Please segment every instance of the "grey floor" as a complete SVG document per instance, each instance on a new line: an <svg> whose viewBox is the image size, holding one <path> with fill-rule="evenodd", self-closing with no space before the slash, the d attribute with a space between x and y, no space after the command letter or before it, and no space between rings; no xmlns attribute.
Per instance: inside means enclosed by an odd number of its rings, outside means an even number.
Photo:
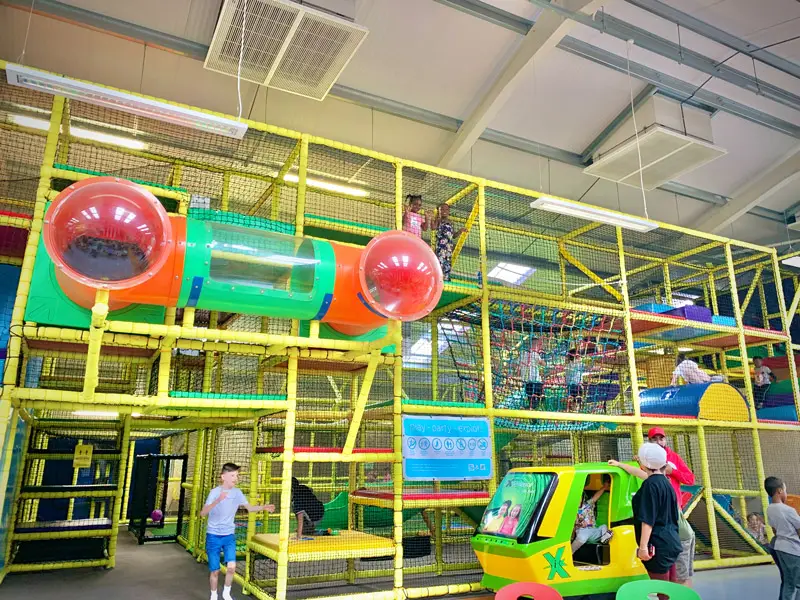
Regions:
<svg viewBox="0 0 800 600"><path fill-rule="evenodd" d="M202 600L208 598L207 567L203 564L198 564L177 544L159 544L139 546L126 533L120 536L118 551L118 567L112 570L69 570L30 574L10 574L0 587L0 599L37 600L142 600L146 599L171 600ZM695 588L703 600L736 600L745 599L772 600L778 597L779 580L776 566L760 566L745 568L699 572L695 578ZM234 586L234 596L243 600L241 590Z"/></svg>

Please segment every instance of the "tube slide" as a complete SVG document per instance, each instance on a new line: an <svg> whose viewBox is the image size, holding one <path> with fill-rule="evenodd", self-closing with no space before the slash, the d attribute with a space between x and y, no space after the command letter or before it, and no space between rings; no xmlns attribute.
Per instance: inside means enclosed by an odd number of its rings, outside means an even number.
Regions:
<svg viewBox="0 0 800 600"><path fill-rule="evenodd" d="M419 238L403 231L388 231L377 236L363 249L321 240L168 215L155 196L134 183L111 177L96 177L73 184L59 194L46 214L43 233L46 250L56 266L56 278L64 293L77 304L91 309L97 289L109 289L111 311L133 304L147 304L204 309L327 322L334 329L346 335L361 335L385 324L387 319L411 321L425 317L439 302L443 285L441 267L431 249Z"/></svg>

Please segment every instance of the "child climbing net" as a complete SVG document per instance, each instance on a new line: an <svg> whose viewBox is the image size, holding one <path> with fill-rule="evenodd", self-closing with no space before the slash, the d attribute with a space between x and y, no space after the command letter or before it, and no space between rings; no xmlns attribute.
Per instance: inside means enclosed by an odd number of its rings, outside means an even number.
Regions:
<svg viewBox="0 0 800 600"><path fill-rule="evenodd" d="M504 301L492 303L491 312L491 330L494 398L496 406L505 408L568 412L610 412L620 393L620 378L624 357L624 345L621 340L621 320L582 312L574 312Z"/></svg>

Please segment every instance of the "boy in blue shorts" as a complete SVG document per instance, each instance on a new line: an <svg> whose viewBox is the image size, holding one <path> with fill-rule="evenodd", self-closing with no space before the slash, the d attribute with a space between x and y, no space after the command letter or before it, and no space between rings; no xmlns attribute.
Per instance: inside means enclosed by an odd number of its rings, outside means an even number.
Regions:
<svg viewBox="0 0 800 600"><path fill-rule="evenodd" d="M231 587L236 569L236 543L234 518L239 508L243 507L249 512L274 512L274 505L250 505L241 490L236 487L240 467L232 463L225 463L222 468L220 477L222 484L211 491L200 513L201 517L208 516L206 544L210 574L210 600L218 600L218 581L220 566L220 553L224 553L224 559L227 567L224 588L222 596L224 600L232 600Z"/></svg>

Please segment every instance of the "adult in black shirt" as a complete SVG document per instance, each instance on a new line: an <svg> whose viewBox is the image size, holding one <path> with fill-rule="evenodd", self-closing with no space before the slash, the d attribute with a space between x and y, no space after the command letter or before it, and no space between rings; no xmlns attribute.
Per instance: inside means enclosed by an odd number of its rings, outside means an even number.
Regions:
<svg viewBox="0 0 800 600"><path fill-rule="evenodd" d="M297 538L302 539L305 530L308 534L313 535L317 525L322 519L324 515L324 505L314 494L312 490L307 486L300 484L298 480L292 477L292 491L291 508L297 519Z"/></svg>
<svg viewBox="0 0 800 600"><path fill-rule="evenodd" d="M677 498L673 488L665 474L667 459L665 450L657 444L645 442L639 451L638 458L641 468L649 475L633 498L632 503L636 536L639 541L638 555L652 579L676 581L675 564L682 549L678 532L678 509Z"/></svg>

